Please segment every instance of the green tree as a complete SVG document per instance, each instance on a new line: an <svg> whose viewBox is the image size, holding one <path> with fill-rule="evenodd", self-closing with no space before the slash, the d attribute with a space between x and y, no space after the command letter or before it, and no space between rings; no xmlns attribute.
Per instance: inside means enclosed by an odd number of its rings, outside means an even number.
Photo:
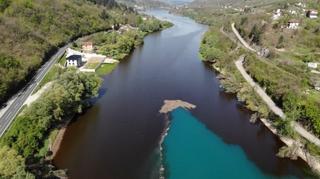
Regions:
<svg viewBox="0 0 320 179"><path fill-rule="evenodd" d="M285 36L281 35L278 40L276 47L277 48L284 48L284 37Z"/></svg>
<svg viewBox="0 0 320 179"><path fill-rule="evenodd" d="M105 9L103 9L100 15L101 18L105 20L109 18L110 17L108 13L107 13Z"/></svg>
<svg viewBox="0 0 320 179"><path fill-rule="evenodd" d="M302 115L302 108L300 104L301 99L300 98L298 95L299 94L294 94L291 92L290 92L284 96L283 103L284 111L286 112L286 116L288 120L299 120Z"/></svg>
<svg viewBox="0 0 320 179"><path fill-rule="evenodd" d="M3 11L4 10L10 5L11 1L12 0L0 0L0 11Z"/></svg>
<svg viewBox="0 0 320 179"><path fill-rule="evenodd" d="M312 126L315 131L319 136L320 132L320 103L309 99L306 104L305 107L306 113L306 117L311 120L312 124L313 124Z"/></svg>
<svg viewBox="0 0 320 179"><path fill-rule="evenodd" d="M257 44L260 44L261 32L258 28L259 27L255 24L252 28L250 34L249 33L249 38L250 38L253 40L251 41Z"/></svg>
<svg viewBox="0 0 320 179"><path fill-rule="evenodd" d="M0 179L1 177L1 176L6 177L12 177L17 174L24 170L24 159L20 156L18 154L15 150L12 149L7 146L4 146L0 148Z"/></svg>

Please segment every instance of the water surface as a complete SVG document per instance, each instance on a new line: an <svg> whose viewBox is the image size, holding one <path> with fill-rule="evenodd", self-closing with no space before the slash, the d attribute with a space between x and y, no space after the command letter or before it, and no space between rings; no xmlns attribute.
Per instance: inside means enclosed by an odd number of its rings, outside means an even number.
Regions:
<svg viewBox="0 0 320 179"><path fill-rule="evenodd" d="M195 178L204 179L222 178L229 179L249 179L257 178L261 179L272 178L276 177L264 173L251 161L246 156L243 150L239 146L231 144L227 144L218 136L211 131L189 112L181 108L172 112L172 118L168 134L165 138L163 145L163 152L166 175L166 178L171 179L197 179ZM284 178L295 178L293 177L287 176Z"/></svg>
<svg viewBox="0 0 320 179"><path fill-rule="evenodd" d="M163 11L151 11L158 17L168 19L174 22L175 26L162 32L151 34L145 38L145 44L141 47L136 49L128 59L121 62L113 72L104 78L104 83L100 92L100 96L95 105L68 127L61 147L54 161L61 168L68 168L70 177L76 179L94 178L113 179L142 179L159 178L159 141L165 126L164 117L158 112L165 99L180 99L194 104L198 107L192 111L193 116L219 139L217 143L220 147L231 145L230 151L237 157L235 164L243 165L243 160L250 161L250 167L254 168L267 176L303 176L302 169L306 166L301 160L295 161L280 159L275 156L282 143L260 123L254 124L249 124L250 112L240 107L234 96L226 94L219 89L219 83L214 72L199 60L198 51L201 38L207 28L187 18L171 15ZM217 164L226 162L221 158L216 158ZM212 160L214 156L208 155L208 159ZM212 136L207 138L216 141ZM187 139L189 134L183 134ZM238 153L241 148L241 155Z"/></svg>

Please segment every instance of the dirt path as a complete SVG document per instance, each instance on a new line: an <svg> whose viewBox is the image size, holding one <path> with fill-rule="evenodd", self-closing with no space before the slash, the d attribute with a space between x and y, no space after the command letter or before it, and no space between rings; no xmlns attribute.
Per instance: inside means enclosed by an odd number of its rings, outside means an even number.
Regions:
<svg viewBox="0 0 320 179"><path fill-rule="evenodd" d="M54 82L49 82L47 83L38 91L34 94L28 97L24 103L24 105L29 105L35 101L49 88L50 88L53 83Z"/></svg>
<svg viewBox="0 0 320 179"><path fill-rule="evenodd" d="M255 91L263 100L267 105L271 111L272 111L277 115L283 119L287 118L281 108L278 107L273 101L260 86L256 83L254 81L251 77L245 70L243 66L244 56L241 56L235 63L237 68L241 74L250 85L251 86L253 87ZM315 136L302 127L299 123L295 122L293 122L293 128L294 128L296 132L309 141L315 144L320 147L320 140Z"/></svg>
<svg viewBox="0 0 320 179"><path fill-rule="evenodd" d="M232 30L238 39L242 44L244 47L251 51L255 53L257 53L257 51L250 46L241 36L235 27L235 23L233 23L231 24Z"/></svg>
<svg viewBox="0 0 320 179"><path fill-rule="evenodd" d="M249 85L253 87L256 93L260 96L270 109L272 111L277 115L283 119L285 119L285 115L283 112L272 100L258 84L256 84L249 74L245 71L244 67L243 66L244 56L243 54L235 63L237 68L241 74L249 84ZM304 148L299 147L296 152L297 155L301 158L308 163L311 168L318 173L320 173L320 162L317 158L313 156L308 152L303 149ZM320 147L320 140L315 136L302 127L301 125L296 122L293 122L292 124L295 131L301 136ZM299 141L296 141L292 139L285 137L279 135L276 129L272 126L271 122L265 119L261 119L261 120L265 125L267 127L276 135L278 135L281 141L285 143L287 146L300 145Z"/></svg>

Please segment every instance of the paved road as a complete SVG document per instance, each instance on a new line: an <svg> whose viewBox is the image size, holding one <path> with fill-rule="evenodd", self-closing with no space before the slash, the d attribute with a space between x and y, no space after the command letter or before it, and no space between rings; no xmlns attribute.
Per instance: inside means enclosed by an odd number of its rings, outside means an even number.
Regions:
<svg viewBox="0 0 320 179"><path fill-rule="evenodd" d="M26 100L33 92L50 69L56 62L59 58L61 58L65 51L69 46L69 44L61 48L40 68L36 74L26 86L16 95L9 101L12 101L8 105L3 113L0 117L0 137L3 135L10 125L16 116Z"/></svg>
<svg viewBox="0 0 320 179"><path fill-rule="evenodd" d="M256 83L254 81L251 77L246 71L243 66L244 56L243 54L235 63L237 68L241 74L250 85L251 86L253 87L255 91L263 100L267 105L271 111L272 111L277 115L283 119L287 118L281 108L278 107L273 101L260 86ZM317 145L318 146L320 146L320 142L319 138L318 138L304 128L298 123L297 122L293 122L292 124L295 131L300 135L309 141Z"/></svg>

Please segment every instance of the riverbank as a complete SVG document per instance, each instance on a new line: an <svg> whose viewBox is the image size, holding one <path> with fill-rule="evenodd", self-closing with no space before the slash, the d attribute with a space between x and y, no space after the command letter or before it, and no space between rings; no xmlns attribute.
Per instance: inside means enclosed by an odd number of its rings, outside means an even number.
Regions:
<svg viewBox="0 0 320 179"><path fill-rule="evenodd" d="M22 112L13 122L9 129L0 140L0 147L8 146L13 149L20 152L18 153L26 163L26 168L37 177L51 176L50 177L55 176L56 167L50 166L50 162L46 161L45 159L50 156L50 142L54 140L56 130L62 125L68 123L66 117L81 113L88 105L88 100L98 95L98 90L100 87L102 81L96 74L79 73L74 69L65 69L50 86L52 86L42 92L38 99L26 106ZM82 89L78 87L82 85ZM42 91L38 91L39 94ZM21 170L25 168L20 168Z"/></svg>
<svg viewBox="0 0 320 179"><path fill-rule="evenodd" d="M220 75L219 81L221 82L223 87L227 92L231 92L237 94L237 99L243 102L244 106L255 113L250 121L256 121L256 119L260 119L262 123L286 145L290 148L287 150L292 150L292 147L299 146L292 151L294 152L287 153L282 157L286 156L292 159L292 155L298 156L306 162L315 173L320 174L320 166L319 159L315 156L308 152L305 146L305 142L297 141L299 139L292 139L288 137L284 137L284 135L279 133L279 129L275 131L273 128L275 125L275 118L273 121L271 126L271 121L263 119L268 118L275 112L270 107L270 105L266 105L265 101L261 99L259 95L261 92L257 94L254 92L258 89L253 85L244 80L242 73L239 73L235 67L233 60L239 58L239 56L243 56L247 52L243 51L234 52L242 44L237 44L237 47L230 44L235 41L233 40L230 34L224 33L220 34L226 37L220 38L217 43L221 43L228 44L225 40L230 41L229 46L221 45L218 49L226 53L224 56L217 60L212 61L212 66ZM229 60L232 64L227 65L226 62L219 61L222 59L226 59L227 58L232 58ZM284 116L283 112L277 108L275 114L280 114L280 118ZM217 34L221 33L216 29L212 31ZM203 50L203 52L208 59L208 53ZM278 153L283 153L282 151L287 149L282 148ZM205 36L208 38L214 39L215 37ZM273 102L271 106L276 106ZM268 97L268 102L271 101ZM228 54L228 47L230 51ZM225 48L224 50L221 46ZM253 49L248 49L251 51ZM203 44L204 46L207 44ZM238 57L235 55L239 55Z"/></svg>
<svg viewBox="0 0 320 179"><path fill-rule="evenodd" d="M171 23L161 21L162 25L150 31L150 27L144 27L148 31L141 31L137 29L125 31L126 32L119 33L115 31L111 32L103 32L92 35L82 39L75 44L75 46L79 46L82 41L92 41L97 46L97 50L102 54L110 56L112 58L119 60L120 62L112 64L105 64L97 69L97 74L102 77L107 75L113 71L118 65L121 61L125 60L135 49L137 47L143 45L143 38L152 33L161 31L174 25ZM52 156L50 156L51 159L55 158L55 157L59 151L62 142L67 129L72 119L70 119L59 131L55 138L51 148ZM112 36L119 40L112 43L108 41ZM123 50L123 45L118 43L125 43L129 49ZM113 54L106 54L105 50L106 51L117 51ZM112 46L110 50L106 45ZM153 23L154 22L159 20L152 19Z"/></svg>
<svg viewBox="0 0 320 179"><path fill-rule="evenodd" d="M300 160L293 162L286 159L280 159L275 156L275 148L279 148L281 143L270 131L258 124L253 125L248 122L250 112L239 107L239 103L228 95L222 93L215 75L210 69L199 60L198 51L201 37L207 28L187 18L157 11L161 15L175 23L175 26L160 33L154 33L144 39L144 45L133 52L129 59L120 63L114 72L104 78L105 82L102 87L101 98L83 115L79 116L77 121L71 124L66 133L60 149L54 160L55 164L61 168L68 168L68 173L71 178L116 178L120 179L135 178L148 179L160 177L150 177L150 174L159 174L159 157L158 153L160 136L164 130L164 123L163 116L159 112L159 108L165 99L182 99L197 104L197 109L192 112L205 127L230 144L234 144L239 152L239 165L243 160L252 164L264 172L276 177L287 176L303 176L301 171L306 165ZM219 168L219 163L224 163L223 157L219 157L213 168ZM211 154L217 153L214 149L207 152ZM183 138L187 139L184 134Z"/></svg>
<svg viewBox="0 0 320 179"><path fill-rule="evenodd" d="M288 157L295 160L297 155L306 162L312 169L315 173L320 174L320 161L318 157L308 151L304 146L306 142L301 142L301 140L305 140L318 146L319 146L320 142L318 138L305 129L298 123L295 120L288 124L291 126L293 130L301 136L294 139L292 136L285 136L278 131L274 126L275 126L274 122L261 118L260 119L273 133L279 137L282 142L288 146L288 149L281 148L279 152L279 156ZM244 59L245 57L241 55L240 59L235 62L235 64L239 71L249 84L249 85L253 87L255 92L259 95L268 106L271 111L282 119L279 120L288 120L282 109L280 109L266 93L260 86L260 85L256 83L246 71L243 66ZM231 24L233 33L235 34L237 38L242 44L246 48L250 51L257 53L254 49L250 47L247 43L241 36L238 31L235 27L234 23ZM255 60L260 60L259 58Z"/></svg>

